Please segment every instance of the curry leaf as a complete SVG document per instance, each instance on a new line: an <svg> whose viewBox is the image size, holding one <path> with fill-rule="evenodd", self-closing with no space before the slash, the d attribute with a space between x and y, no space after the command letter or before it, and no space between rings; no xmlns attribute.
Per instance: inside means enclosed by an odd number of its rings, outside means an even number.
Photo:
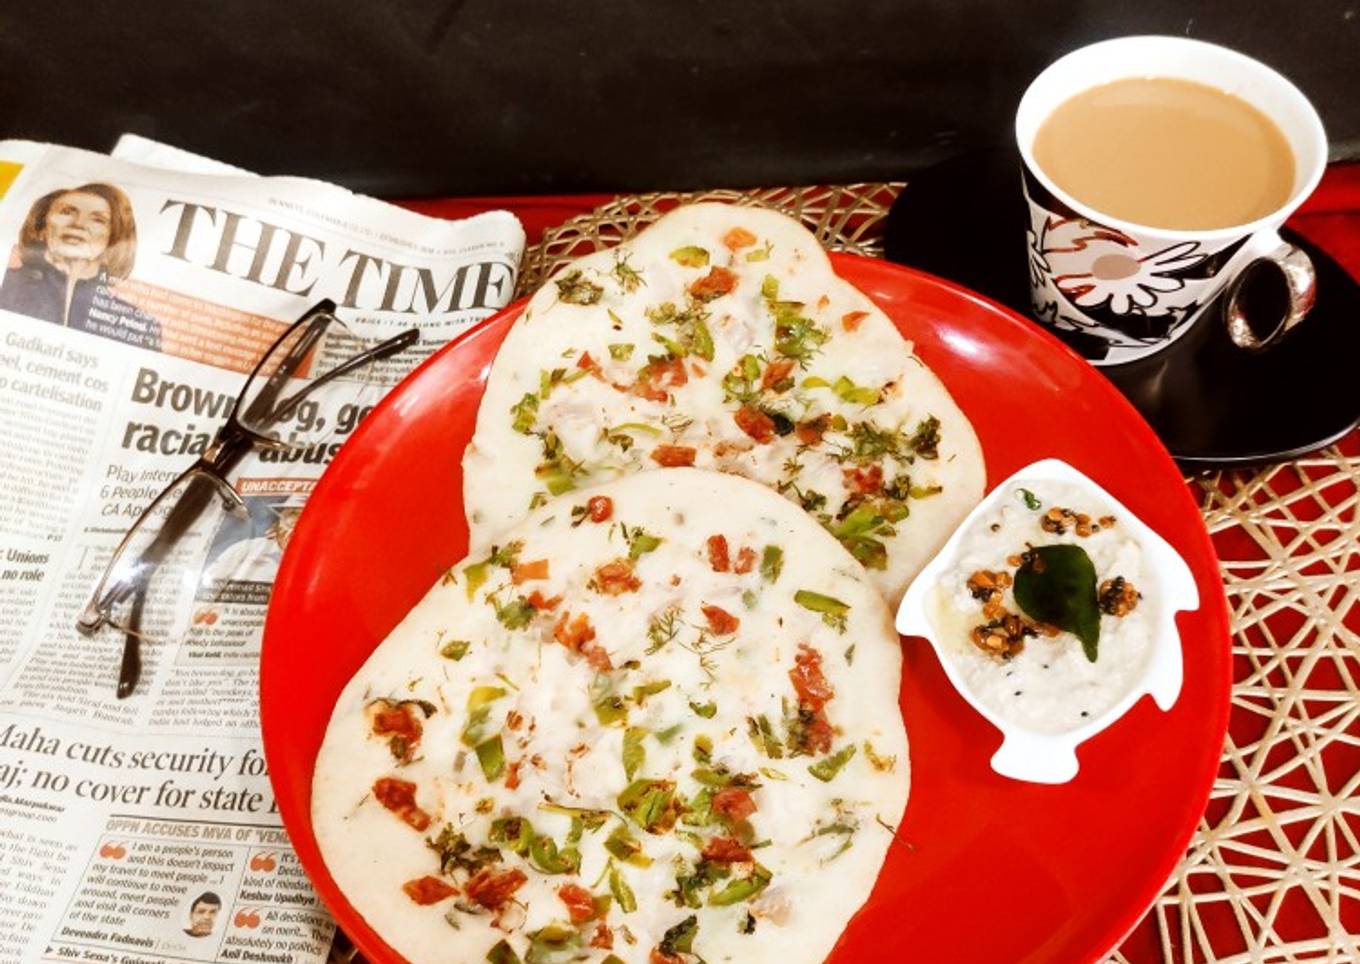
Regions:
<svg viewBox="0 0 1360 964"><path fill-rule="evenodd" d="M1081 641L1086 658L1093 663L1097 661L1100 624L1095 567L1085 550L1077 545L1060 544L1035 547L1028 551L1014 581L1014 596L1021 610L1032 619L1056 626L1077 636Z"/></svg>

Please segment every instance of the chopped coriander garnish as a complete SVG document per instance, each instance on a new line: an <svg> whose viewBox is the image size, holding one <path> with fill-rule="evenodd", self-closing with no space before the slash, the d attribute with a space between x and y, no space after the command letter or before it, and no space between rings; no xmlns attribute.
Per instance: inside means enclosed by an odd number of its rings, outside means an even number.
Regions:
<svg viewBox="0 0 1360 964"><path fill-rule="evenodd" d="M882 390L865 386L858 386L846 376L841 375L832 387L837 396L848 403L867 406L878 404L882 397Z"/></svg>
<svg viewBox="0 0 1360 964"><path fill-rule="evenodd" d="M710 259L709 252L700 246L688 245L673 250L668 257L682 266L698 268L708 266Z"/></svg>
<svg viewBox="0 0 1360 964"><path fill-rule="evenodd" d="M505 759L502 738L500 734L496 735L477 744L475 748L475 752L487 782L495 782L505 770Z"/></svg>
<svg viewBox="0 0 1360 964"><path fill-rule="evenodd" d="M621 911L625 913L632 913L637 909L637 903L634 893L617 868L611 866L609 873L609 882L610 890Z"/></svg>
<svg viewBox="0 0 1360 964"><path fill-rule="evenodd" d="M918 424L908 444L922 459L933 460L938 458L938 446L940 442L940 420L934 416L929 416Z"/></svg>
<svg viewBox="0 0 1360 964"><path fill-rule="evenodd" d="M752 899L767 887L772 877L771 871L756 863L752 875L747 878L733 881L720 891L713 892L708 899L709 906L725 906Z"/></svg>
<svg viewBox="0 0 1360 964"><path fill-rule="evenodd" d="M608 348L611 358L616 361L627 361L632 355L635 349L635 345L631 343L610 343Z"/></svg>
<svg viewBox="0 0 1360 964"><path fill-rule="evenodd" d="M692 953L692 945L698 929L698 924L696 915L691 915L684 920L666 931L658 948L660 955L674 957L682 953L687 954Z"/></svg>
<svg viewBox="0 0 1360 964"><path fill-rule="evenodd" d="M626 825L620 824L609 834L604 843L605 849L614 857L627 863L640 867L646 867L651 865L652 861L645 853L639 841L632 836Z"/></svg>
<svg viewBox="0 0 1360 964"><path fill-rule="evenodd" d="M856 746L848 743L845 747L833 754L824 758L816 763L809 765L808 770L814 777L823 782L829 782L834 778L856 753Z"/></svg>
<svg viewBox="0 0 1360 964"><path fill-rule="evenodd" d="M654 536L647 533L640 527L629 527L621 523L620 529L629 546L629 558L635 561L645 554L654 551L664 540L660 537Z"/></svg>
<svg viewBox="0 0 1360 964"><path fill-rule="evenodd" d="M677 336L673 339L659 333L653 333L653 338L665 346L670 356L681 359L691 354L711 362L714 356L714 343L706 322L709 316L698 304L692 303L682 311L671 301L646 310L647 319L657 326L674 326Z"/></svg>
<svg viewBox="0 0 1360 964"><path fill-rule="evenodd" d="M744 257L746 262L751 263L765 261L769 259L773 246L772 242L767 241L763 248L754 250L747 253Z"/></svg>
<svg viewBox="0 0 1360 964"><path fill-rule="evenodd" d="M632 700L640 706L644 705L647 698L668 689L673 683L669 680L660 680L634 686Z"/></svg>
<svg viewBox="0 0 1360 964"><path fill-rule="evenodd" d="M723 377L722 384L725 395L725 401L734 401L743 405L752 404L759 400L762 390L759 382L761 374L761 360L758 356L747 354L742 356L729 372Z"/></svg>
<svg viewBox="0 0 1360 964"><path fill-rule="evenodd" d="M620 255L616 253L615 263L610 272L624 292L631 292L641 285L645 284L642 274L628 264L627 255Z"/></svg>
<svg viewBox="0 0 1360 964"><path fill-rule="evenodd" d="M537 612L524 596L520 596L503 605L495 594L488 598L495 609L497 620L508 629L513 630L523 629L530 624Z"/></svg>
<svg viewBox="0 0 1360 964"><path fill-rule="evenodd" d="M585 279L581 270L577 269L555 282L559 292L559 299L564 302L579 305L593 305L599 301L603 293L603 287Z"/></svg>
<svg viewBox="0 0 1360 964"><path fill-rule="evenodd" d="M675 785L674 781L641 779L632 781L617 797L618 808L632 821L650 833L659 834L668 831L673 827L678 815L674 793Z"/></svg>
<svg viewBox="0 0 1360 964"><path fill-rule="evenodd" d="M694 712L701 717L707 719L713 718L717 709L716 703L711 701L702 704L691 701L689 705Z"/></svg>
<svg viewBox="0 0 1360 964"><path fill-rule="evenodd" d="M521 959L506 940L502 939L489 950L485 958L488 964L522 964Z"/></svg>
<svg viewBox="0 0 1360 964"><path fill-rule="evenodd" d="M1042 503L1032 491L1027 488L1021 488L1018 493L1027 508L1032 511L1036 511L1042 508Z"/></svg>
<svg viewBox="0 0 1360 964"><path fill-rule="evenodd" d="M642 743L649 731L643 727L628 727L624 733L622 749L622 760L625 771L626 778L632 780L635 773L645 762L645 748Z"/></svg>
<svg viewBox="0 0 1360 964"><path fill-rule="evenodd" d="M887 549L879 537L891 537L897 533L885 513L890 510L872 503L860 503L840 522L826 525L828 529L862 565L870 569L886 569ZM905 504L894 504L904 509Z"/></svg>
<svg viewBox="0 0 1360 964"><path fill-rule="evenodd" d="M760 567L762 578L771 582L777 582L782 571L783 559L783 551L780 546L771 544L766 546L763 551Z"/></svg>
<svg viewBox="0 0 1360 964"><path fill-rule="evenodd" d="M467 598L472 601L476 592L488 579L490 566L490 560L466 566L463 572L467 582L466 588Z"/></svg>
<svg viewBox="0 0 1360 964"><path fill-rule="evenodd" d="M628 711L625 700L617 694L608 693L594 700L593 707L598 721L603 725L610 725L621 721L627 723Z"/></svg>
<svg viewBox="0 0 1360 964"><path fill-rule="evenodd" d="M477 686L470 692L467 701L468 719L461 736L462 743L469 747L475 747L483 741L483 731L490 714L491 704L507 695L507 691L501 687L491 686Z"/></svg>
<svg viewBox="0 0 1360 964"><path fill-rule="evenodd" d="M516 432L527 435L532 434L537 418L537 413L539 405L539 396L531 392L524 395L519 403L511 407L511 411L514 416L512 427Z"/></svg>
<svg viewBox="0 0 1360 964"><path fill-rule="evenodd" d="M846 617L850 609L848 604L827 595L807 590L798 590L794 596L795 602L806 609L821 614L823 622L843 633L846 628Z"/></svg>
<svg viewBox="0 0 1360 964"><path fill-rule="evenodd" d="M470 642L466 640L451 640L443 645L440 649L440 656L456 661L461 660L466 654L470 646Z"/></svg>
<svg viewBox="0 0 1360 964"><path fill-rule="evenodd" d="M747 717L748 730L752 743L767 756L773 759L783 759L783 750L779 740L775 734L768 718L764 713L756 717Z"/></svg>

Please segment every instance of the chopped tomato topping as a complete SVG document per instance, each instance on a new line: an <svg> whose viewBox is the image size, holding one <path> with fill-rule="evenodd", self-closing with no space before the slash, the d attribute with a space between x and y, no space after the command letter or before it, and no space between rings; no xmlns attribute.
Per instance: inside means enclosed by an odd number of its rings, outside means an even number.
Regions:
<svg viewBox="0 0 1360 964"><path fill-rule="evenodd" d="M557 894L566 906L571 922L575 924L583 923L595 917L595 905L594 898L590 891L576 884L567 884L562 886L557 890Z"/></svg>
<svg viewBox="0 0 1360 964"><path fill-rule="evenodd" d="M603 672L613 668L607 652L595 640L597 635L586 614L579 614L573 619L569 612L564 612L554 627L554 638L568 649L583 656L592 667Z"/></svg>
<svg viewBox="0 0 1360 964"><path fill-rule="evenodd" d="M431 821L431 817L415 804L416 785L411 782L384 776L373 783L372 792L381 805L398 816L411 827L419 831L427 829Z"/></svg>
<svg viewBox="0 0 1360 964"><path fill-rule="evenodd" d="M750 572L754 567L756 560L756 554L754 549L748 546L743 548L739 551L734 568L734 572L738 574L745 574Z"/></svg>
<svg viewBox="0 0 1360 964"><path fill-rule="evenodd" d="M659 464L665 467L678 467L691 466L695 463L696 449L692 447L661 444L652 451L651 458Z"/></svg>
<svg viewBox="0 0 1360 964"><path fill-rule="evenodd" d="M591 625L588 615L583 613L572 619L570 612L564 612L559 618L554 628L554 638L568 649L574 652L579 652L582 646L595 639L596 635L595 631Z"/></svg>
<svg viewBox="0 0 1360 964"><path fill-rule="evenodd" d="M723 244L730 250L735 251L756 244L757 236L745 228L739 227L734 227L725 234L722 239Z"/></svg>
<svg viewBox="0 0 1360 964"><path fill-rule="evenodd" d="M680 956L663 952L659 946L651 950L649 957L649 964L685 964L684 959Z"/></svg>
<svg viewBox="0 0 1360 964"><path fill-rule="evenodd" d="M594 948L609 950L613 950L613 934L611 929L604 922L598 924L590 942L590 946Z"/></svg>
<svg viewBox="0 0 1360 964"><path fill-rule="evenodd" d="M520 781L519 772L522 761L517 760L509 765L507 769L506 784L507 789L513 790L518 788Z"/></svg>
<svg viewBox="0 0 1360 964"><path fill-rule="evenodd" d="M819 444L829 425L830 419L828 415L824 414L811 420L798 424L795 430L795 435L801 444L810 446Z"/></svg>
<svg viewBox="0 0 1360 964"><path fill-rule="evenodd" d="M512 583L517 585L527 581L545 579L549 578L549 559L539 559L515 565L511 571L511 577Z"/></svg>
<svg viewBox="0 0 1360 964"><path fill-rule="evenodd" d="M602 672L610 671L613 667L607 651L596 642L592 641L582 645L581 652L591 667Z"/></svg>
<svg viewBox="0 0 1360 964"><path fill-rule="evenodd" d="M802 739L802 749L807 752L816 753L826 753L831 749L832 737L832 730L824 709L818 708L811 712L811 718L803 728ZM800 711L805 708L807 704L800 704Z"/></svg>
<svg viewBox="0 0 1360 964"><path fill-rule="evenodd" d="M799 648L795 666L788 674L801 701L814 710L819 709L834 696L834 691L823 674L821 668L821 655L806 644L802 644Z"/></svg>
<svg viewBox="0 0 1360 964"><path fill-rule="evenodd" d="M729 787L720 791L713 796L711 803L712 810L729 822L738 822L747 818L757 810L757 805L747 791L743 789Z"/></svg>
<svg viewBox="0 0 1360 964"><path fill-rule="evenodd" d="M727 572L730 568L729 548L725 536L717 534L708 538L707 547L709 562L714 572Z"/></svg>
<svg viewBox="0 0 1360 964"><path fill-rule="evenodd" d="M863 311L853 311L843 315L842 320L843 329L848 332L853 332L859 328L863 320L869 316L869 312Z"/></svg>
<svg viewBox="0 0 1360 964"><path fill-rule="evenodd" d="M753 859L751 850L739 841L730 837L710 838L705 844L702 851L703 859L719 863L733 863L748 862Z"/></svg>
<svg viewBox="0 0 1360 964"><path fill-rule="evenodd" d="M380 736L391 735L401 737L410 745L419 741L423 731L422 722L412 713L412 704L388 704L374 714L372 726L374 734Z"/></svg>
<svg viewBox="0 0 1360 964"><path fill-rule="evenodd" d="M796 363L791 359L780 359L771 362L766 368L762 378L762 389L774 390L777 384L788 378Z"/></svg>
<svg viewBox="0 0 1360 964"><path fill-rule="evenodd" d="M587 501L587 510L591 522L598 523L607 521L612 517L613 509L613 503L611 498L607 496L594 496Z"/></svg>
<svg viewBox="0 0 1360 964"><path fill-rule="evenodd" d="M670 398L668 389L681 387L687 383L688 379L682 359L673 357L663 361L652 361L639 372L633 390L635 394L653 401L664 402Z"/></svg>
<svg viewBox="0 0 1360 964"><path fill-rule="evenodd" d="M539 590L534 590L529 596L527 601L532 608L540 612L549 611L555 608L564 598L560 595L545 598Z"/></svg>
<svg viewBox="0 0 1360 964"><path fill-rule="evenodd" d="M770 442L775 436L775 424L772 418L760 410L750 406L743 406L734 415L734 419L739 428L758 443L765 444Z"/></svg>
<svg viewBox="0 0 1360 964"><path fill-rule="evenodd" d="M732 292L738 285L738 276L729 269L719 266L713 266L707 275L695 281L689 288L690 294L701 301L707 301Z"/></svg>
<svg viewBox="0 0 1360 964"><path fill-rule="evenodd" d="M423 906L436 903L452 895L457 893L457 889L439 878L427 875L423 877L405 882L402 886L403 891L416 903Z"/></svg>
<svg viewBox="0 0 1360 964"><path fill-rule="evenodd" d="M581 356L577 363L577 367L598 376L601 374L601 367L591 356L588 352L584 352Z"/></svg>
<svg viewBox="0 0 1360 964"><path fill-rule="evenodd" d="M520 869L513 869L501 872L494 872L489 868L484 868L466 882L465 888L467 895L479 904L491 910L498 910L528 879Z"/></svg>
<svg viewBox="0 0 1360 964"><path fill-rule="evenodd" d="M712 605L704 605L700 607L707 620L710 630L719 635L727 635L736 631L740 624L740 620L723 609Z"/></svg>
<svg viewBox="0 0 1360 964"><path fill-rule="evenodd" d="M641 580L635 575L632 563L626 559L617 559L595 569L595 581L603 594L616 596L636 591L641 587Z"/></svg>
<svg viewBox="0 0 1360 964"><path fill-rule="evenodd" d="M883 490L883 471L880 465L875 464L866 469L855 467L842 469L844 484L851 492L863 495L871 495Z"/></svg>

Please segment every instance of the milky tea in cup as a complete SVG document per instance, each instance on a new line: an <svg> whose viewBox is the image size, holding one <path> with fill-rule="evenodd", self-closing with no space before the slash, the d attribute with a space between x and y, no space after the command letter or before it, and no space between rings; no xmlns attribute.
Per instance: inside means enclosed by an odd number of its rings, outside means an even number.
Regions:
<svg viewBox="0 0 1360 964"><path fill-rule="evenodd" d="M1137 77L1113 81L1081 92L1058 106L1041 125L1034 140L1034 159L1059 187L1097 211L1140 224L1177 230L1222 228L1251 222L1272 212L1288 200L1294 181L1294 156L1281 130L1264 113L1239 97L1200 83L1169 77Z"/></svg>
<svg viewBox="0 0 1360 964"><path fill-rule="evenodd" d="M1282 242L1275 230L1314 188L1325 164L1326 144L1319 119L1300 91L1273 70L1232 50L1184 38L1131 36L1084 47L1057 61L1037 77L1021 101L1016 124L1030 218L1028 237L1031 289L1036 315L1096 364L1117 364L1155 353L1185 332L1226 287L1225 312L1212 312L1239 346L1257 350L1279 338L1312 307L1313 274L1305 253ZM1249 273L1269 269L1288 292L1282 317L1248 318L1236 293Z"/></svg>

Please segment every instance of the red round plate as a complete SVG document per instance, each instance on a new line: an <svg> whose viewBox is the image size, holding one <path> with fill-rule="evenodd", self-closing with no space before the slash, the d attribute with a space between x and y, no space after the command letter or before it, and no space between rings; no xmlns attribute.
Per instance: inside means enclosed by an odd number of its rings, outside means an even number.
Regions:
<svg viewBox="0 0 1360 964"><path fill-rule="evenodd" d="M1098 372L1029 322L969 291L896 265L837 254L835 268L885 310L971 418L982 443L991 485L1034 459L1059 456L1098 481L1174 545L1195 573L1203 606L1180 617L1186 684L1172 712L1162 714L1146 697L1119 723L1080 748L1081 773L1067 786L1030 785L1001 778L987 764L1001 737L953 691L927 643L906 639L901 704L910 739L913 785L905 820L871 897L848 928L831 960L842 962L901 958L964 963L1095 961L1116 946L1156 897L1180 858L1208 797L1226 728L1231 673L1226 607L1211 543L1180 474L1148 426ZM264 745L280 811L299 858L344 931L373 960L399 960L339 892L318 851L309 816L313 766L335 699L364 659L466 548L460 460L470 439L490 362L523 306L516 303L434 355L375 408L325 473L291 538L271 602L262 655L261 705Z"/></svg>

